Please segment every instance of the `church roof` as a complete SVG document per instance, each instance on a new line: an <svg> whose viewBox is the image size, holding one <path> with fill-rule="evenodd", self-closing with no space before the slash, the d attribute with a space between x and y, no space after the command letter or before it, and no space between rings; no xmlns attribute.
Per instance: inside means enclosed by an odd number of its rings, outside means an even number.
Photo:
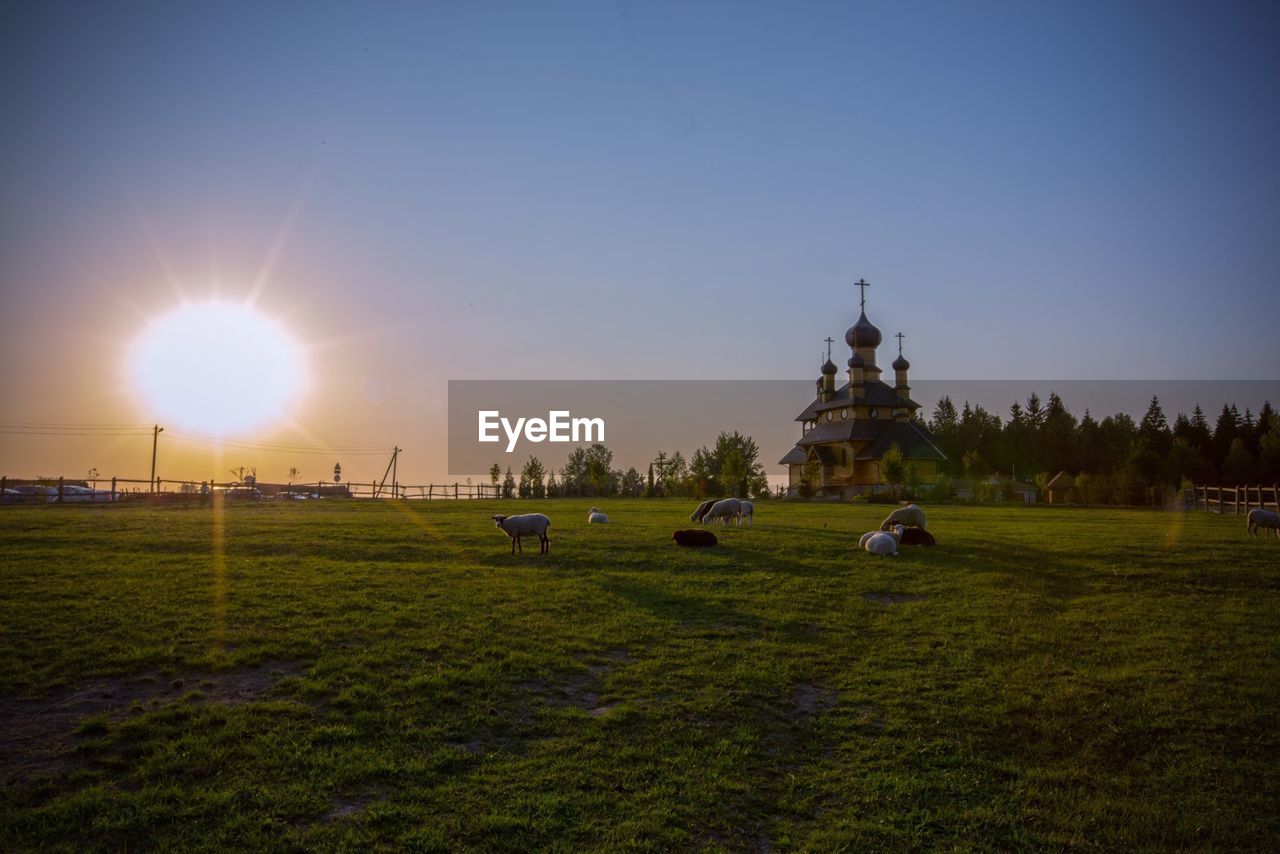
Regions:
<svg viewBox="0 0 1280 854"><path fill-rule="evenodd" d="M856 454L855 460L872 460L881 458L893 445L897 445L906 459L945 460L946 456L934 443L928 433L915 422L906 422L891 422L880 436L868 446Z"/></svg>
<svg viewBox="0 0 1280 854"><path fill-rule="evenodd" d="M882 340L881 331L871 323L863 310L857 322L847 330L845 336L846 344L852 348L859 348L866 347L875 348L879 346Z"/></svg>
<svg viewBox="0 0 1280 854"><path fill-rule="evenodd" d="M864 395L850 399L848 382L836 392L835 396L825 402L815 398L803 412L796 416L795 421L806 421L816 419L819 414L829 410L837 410L850 405L857 405L898 408L918 409L921 405L912 400L900 398L892 387L880 381L869 381L864 383Z"/></svg>
<svg viewBox="0 0 1280 854"><path fill-rule="evenodd" d="M807 456L805 449L798 445L790 450L779 462L780 465L802 464L806 462Z"/></svg>
<svg viewBox="0 0 1280 854"><path fill-rule="evenodd" d="M897 445L906 459L921 460L945 460L946 456L935 444L930 434L916 423L885 420L860 419L820 424L811 430L778 463L782 465L801 464L807 457L807 449L812 448L825 462L831 454L830 445L845 442L863 442L868 443L855 454L854 460L879 460L890 447Z"/></svg>

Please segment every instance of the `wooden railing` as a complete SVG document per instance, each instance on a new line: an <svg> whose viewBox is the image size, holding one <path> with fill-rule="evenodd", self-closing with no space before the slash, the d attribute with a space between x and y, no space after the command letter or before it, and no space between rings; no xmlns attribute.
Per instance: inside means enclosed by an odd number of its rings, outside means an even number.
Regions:
<svg viewBox="0 0 1280 854"><path fill-rule="evenodd" d="M1211 486L1197 486L1192 489L1194 509L1233 515L1245 515L1251 509L1257 508L1272 509L1280 513L1280 486L1274 484L1269 486L1257 485L1246 485L1233 487Z"/></svg>

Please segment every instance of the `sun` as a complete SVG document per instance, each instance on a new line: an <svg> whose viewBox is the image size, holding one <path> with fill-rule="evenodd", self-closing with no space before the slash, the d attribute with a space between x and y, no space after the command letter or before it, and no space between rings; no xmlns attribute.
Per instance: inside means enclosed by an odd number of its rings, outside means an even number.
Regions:
<svg viewBox="0 0 1280 854"><path fill-rule="evenodd" d="M308 380L304 353L280 324L246 304L215 301L186 304L152 321L129 349L128 368L131 384L152 417L167 425L222 435L243 434L282 418L304 395Z"/></svg>

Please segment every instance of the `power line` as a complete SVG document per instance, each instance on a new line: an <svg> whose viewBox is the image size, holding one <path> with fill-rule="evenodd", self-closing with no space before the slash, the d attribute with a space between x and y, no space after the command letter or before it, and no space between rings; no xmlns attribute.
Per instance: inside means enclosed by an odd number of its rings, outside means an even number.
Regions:
<svg viewBox="0 0 1280 854"><path fill-rule="evenodd" d="M228 439L205 433L176 431L170 430L167 435L178 441L205 444L215 444L230 447L274 453L359 456L383 456L391 450L384 447L308 445L293 443L246 439ZM0 423L0 434L9 435L66 438L104 438L139 437L152 434L152 425L115 425L61 424L48 422Z"/></svg>

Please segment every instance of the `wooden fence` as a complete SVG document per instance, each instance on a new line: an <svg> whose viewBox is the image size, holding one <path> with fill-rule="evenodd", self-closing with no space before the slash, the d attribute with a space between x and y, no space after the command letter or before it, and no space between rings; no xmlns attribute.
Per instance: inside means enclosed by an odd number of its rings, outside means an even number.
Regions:
<svg viewBox="0 0 1280 854"><path fill-rule="evenodd" d="M501 485L456 482L451 484L349 483L337 484L326 482L305 483L227 482L158 479L154 482L144 479L120 478L83 479L69 478L22 479L0 476L0 493L5 503L76 503L152 499L170 501L214 495L225 495L229 497L294 498L393 498L413 500L472 500L502 498Z"/></svg>
<svg viewBox="0 0 1280 854"><path fill-rule="evenodd" d="M1273 509L1280 513L1280 487L1274 484L1269 486L1253 485L1233 487L1211 486L1197 486L1192 489L1193 509L1223 514L1242 515L1255 508Z"/></svg>

